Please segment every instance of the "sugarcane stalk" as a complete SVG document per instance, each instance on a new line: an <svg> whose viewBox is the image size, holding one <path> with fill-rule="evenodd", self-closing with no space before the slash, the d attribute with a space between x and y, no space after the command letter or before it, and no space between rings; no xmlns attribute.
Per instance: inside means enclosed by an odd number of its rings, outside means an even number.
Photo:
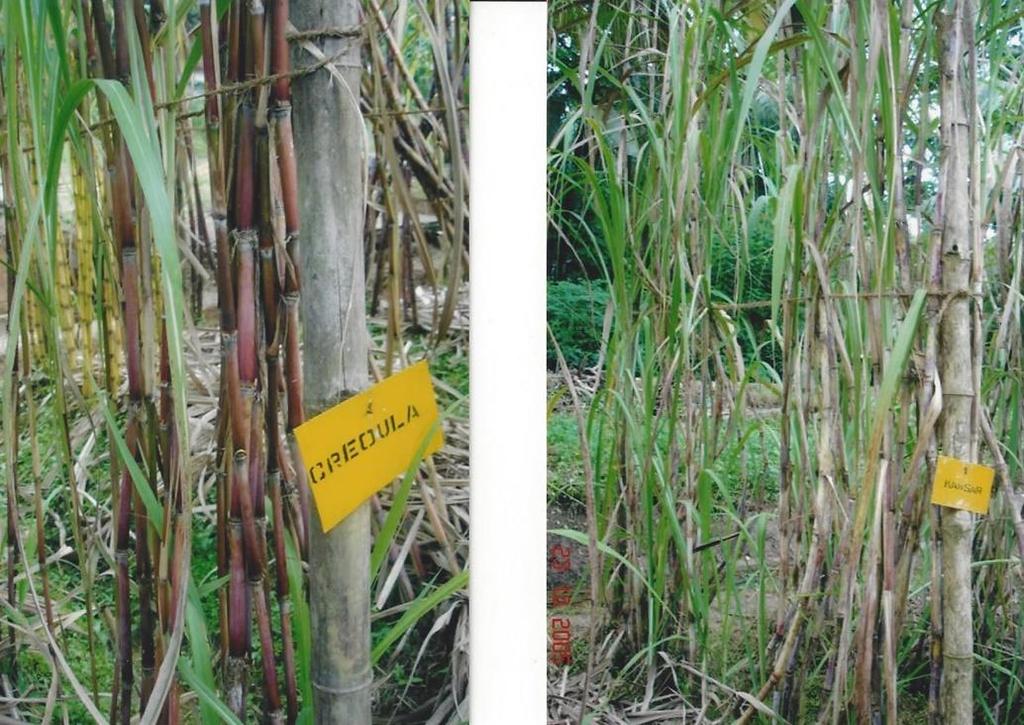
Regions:
<svg viewBox="0 0 1024 725"><path fill-rule="evenodd" d="M161 327L159 372L160 378L159 423L160 471L165 484L164 515L164 529L161 536L161 542L175 542L172 554L174 561L181 561L183 556L183 527L179 524L185 495L180 475L178 430L175 422L167 332L165 327ZM161 638L157 641L158 657L162 660L164 656L163 644L171 635L170 629L174 619L173 603L177 601L177 585L174 578L179 576L179 567L175 567L171 573L171 581L167 580L169 546L160 547L160 562L157 568L159 580L157 590L157 613ZM173 683L161 714L161 723L177 723L180 718L180 704L177 683Z"/></svg>
<svg viewBox="0 0 1024 725"><path fill-rule="evenodd" d="M108 244L104 259L101 287L103 306L103 324L102 335L104 354L104 365L107 391L115 395L123 383L124 351L123 331L118 313L119 307L118 294L115 285L115 265L113 251L113 244ZM116 451L112 451L112 459L116 459Z"/></svg>
<svg viewBox="0 0 1024 725"><path fill-rule="evenodd" d="M77 264L77 306L81 352L81 367L83 375L83 394L89 398L93 393L93 351L92 328L94 320L94 308L93 293L95 281L92 229L92 210L89 196L86 192L85 172L74 158L71 165L76 226L75 233Z"/></svg>
<svg viewBox="0 0 1024 725"><path fill-rule="evenodd" d="M143 340L142 327L152 332L151 301L144 275L149 270L147 248L144 244L141 253L137 243L131 186L132 166L125 143L115 133L112 196L114 211L114 235L119 248L121 261L121 285L123 296L124 343L128 374L129 416L127 442L130 455L140 461L142 431L145 427L147 378L148 338ZM136 568L139 594L143 676L140 707L145 708L151 686L155 657L153 641L154 631L151 597L151 562L149 554L149 524L139 496L126 469L122 474L116 534L118 573L118 616L120 721L128 724L131 715L132 657L128 570L132 499L136 499ZM129 20L124 0L114 0L115 71L122 82L127 83L129 75L127 24ZM148 304L143 307L143 294Z"/></svg>
<svg viewBox="0 0 1024 725"><path fill-rule="evenodd" d="M199 260L202 254L200 246L205 244L200 240L200 220L196 215L195 200L186 185L186 180L191 171L187 157L181 156L179 160L179 168L176 180L176 191L179 199L184 201L187 219L187 227L189 231L189 245L191 249L193 259ZM202 298L203 280L201 275L194 267L190 266L184 281L188 298L188 309L193 321L200 321L202 310Z"/></svg>
<svg viewBox="0 0 1024 725"><path fill-rule="evenodd" d="M292 461L300 460L293 432L295 428L304 422L303 385L299 341L299 307L301 287L298 256L299 220L298 181L292 125L291 85L289 76L290 64L286 31L289 21L289 0L274 0L271 29L270 72L278 78L271 86L271 107L269 114L274 128L282 209L284 218L285 250L283 263L284 275L282 302L284 309L284 374L287 406L286 431ZM306 524L310 507L308 490L304 484L298 483L287 494L290 499L297 490L300 515L294 519L302 556L306 556L308 538ZM296 477L300 473L296 465Z"/></svg>
<svg viewBox="0 0 1024 725"><path fill-rule="evenodd" d="M172 458L170 503L168 508L174 508L174 517L168 516L168 520L173 522L174 537L173 557L175 562L187 560L190 554L190 545L188 523L191 508L190 501L191 492L186 490L178 469L178 449L177 429L172 426L169 453ZM163 618L165 629L165 636L170 636L170 627L177 617L177 613L173 609L174 605L180 598L183 568L176 565L172 571L167 609L167 615ZM165 710L167 723L174 725L181 720L180 688L175 681L169 694Z"/></svg>
<svg viewBox="0 0 1024 725"><path fill-rule="evenodd" d="M265 451L266 483L272 506L272 522L276 580L275 587L281 620L282 646L287 707L287 722L294 723L297 717L297 686L293 637L291 627L291 602L287 576L285 539L286 533L281 486L281 476L278 452L281 438L280 421L280 386L281 382L280 349L278 337L280 281L278 260L275 256L269 143L267 123L257 120L257 197L261 295L264 329L264 356L266 372L265 390L266 400L264 423L267 443ZM257 500L257 511L263 516L262 495Z"/></svg>
<svg viewBox="0 0 1024 725"><path fill-rule="evenodd" d="M256 556L251 533L244 528L251 520L251 495L248 484L249 472L247 453L249 437L248 424L239 373L238 332L234 327L223 331L223 375L226 395L229 446L225 448L225 455L230 455L227 494L227 545L229 578L227 598L228 648L226 664L226 679L229 707L241 718L245 718L246 688L246 675L249 647L250 617L250 594L247 584L246 559L252 560Z"/></svg>
<svg viewBox="0 0 1024 725"><path fill-rule="evenodd" d="M153 72L153 55L151 45L149 28L146 22L146 15L143 0L132 0L134 21L140 42L141 54L152 101L157 102L156 85Z"/></svg>
<svg viewBox="0 0 1024 725"><path fill-rule="evenodd" d="M153 607L153 570L151 556L151 545L149 539L149 521L141 496L133 486L133 504L136 535L135 539L136 581L138 594L140 658L141 679L140 686L140 710L144 710L148 702L152 690L155 672L156 655L155 631L156 625Z"/></svg>
<svg viewBox="0 0 1024 725"><path fill-rule="evenodd" d="M126 357L128 365L129 417L126 439L130 456L138 457L142 407L142 378L139 323L138 256L134 241L127 229L120 229L125 235L121 239L122 280ZM118 597L117 604L121 707L119 715L121 723L129 723L131 714L132 655L128 571L130 553L130 526L132 502L137 495L127 467L123 470L117 509L118 513L116 531L116 556L118 568ZM139 541L145 536L145 529L137 529L136 536ZM137 565L143 559L137 558Z"/></svg>
<svg viewBox="0 0 1024 725"><path fill-rule="evenodd" d="M116 578L116 638L117 644L116 687L112 697L112 721L123 723L130 723L133 675L132 664L131 623L129 579L130 536L129 532L132 500L130 474L126 467L122 472L120 486L116 499L116 523L115 546ZM135 424L131 423L126 433L126 440L134 443Z"/></svg>
<svg viewBox="0 0 1024 725"><path fill-rule="evenodd" d="M57 301L59 306L58 315L62 343L67 351L69 365L74 369L77 346L75 340L73 314L75 307L75 301L72 296L71 272L67 244L63 234L58 233L58 237L56 241L56 265L55 274L57 290Z"/></svg>
<svg viewBox="0 0 1024 725"><path fill-rule="evenodd" d="M19 557L19 531L17 511L17 476L16 472L17 436L15 432L12 436L14 440L8 442L8 452L11 459L7 466L7 518L6 544L7 548L7 601L12 602L17 601L17 592L15 582L17 561ZM9 653L8 669L16 678L18 669L17 644L15 629L12 621L7 628L7 634ZM17 397L14 393L10 409L16 410ZM48 612L48 624L50 616Z"/></svg>
<svg viewBox="0 0 1024 725"><path fill-rule="evenodd" d="M12 412L12 425L4 430L5 447L7 454L5 460L6 504L7 588L7 602L15 602L17 593L15 581L20 542L17 501L17 466L19 442L17 432L19 385L15 384L9 387L7 406ZM9 652L8 667L12 677L17 677L18 662L16 633L12 620L7 629ZM5 192L4 206L7 258L13 262L13 229L11 208L7 201ZM17 338L12 344L8 337L8 344L13 345L7 354L14 356L15 375L19 373L19 360ZM4 163L4 190L12 189L8 184L7 165ZM13 297L13 285L8 285L8 310L12 309L10 301ZM38 546L40 553L45 556L44 540L40 538ZM52 621L52 613L47 611L48 626ZM45 559L41 564L41 571L45 574Z"/></svg>
<svg viewBox="0 0 1024 725"><path fill-rule="evenodd" d="M236 84L242 80L243 66L243 45L245 35L242 31L245 2L231 3L227 16L226 23L221 27L226 36L227 55L224 77L227 84ZM238 99L234 93L223 98L223 136L225 144L223 150L226 154L231 152L234 145L236 113ZM225 157L225 172L231 174L234 168L232 159ZM225 189L230 191L232 187L231 179L225 179ZM228 213L233 213L230 203Z"/></svg>
<svg viewBox="0 0 1024 725"><path fill-rule="evenodd" d="M254 388L255 365L249 361L249 349L254 346L255 312L252 295L252 251L251 148L247 149L246 139L251 145L251 109L248 109L248 138L243 123L235 158L232 213L229 223L234 227L231 233L237 265L232 276L229 254L224 250L222 274L226 275L222 296L232 298L231 327L221 329L225 338L223 367L231 448L231 458L229 492L229 551L230 555L229 606L229 656L227 673L230 705L240 717L245 717L245 674L249 651L251 599L246 577L259 556L253 519L249 461L251 405ZM244 117L248 106L239 109ZM249 272L247 285L245 269Z"/></svg>
<svg viewBox="0 0 1024 725"><path fill-rule="evenodd" d="M191 181L191 190L183 190L183 195L189 202L190 225L194 231L193 250L196 257L208 271L216 268L211 252L209 235L202 197L199 186L199 176L196 163L191 131L187 124L183 126L183 137L185 148L187 174ZM203 298L204 280L201 274L195 272L192 277L193 305L194 316L197 320L201 318L203 310Z"/></svg>
<svg viewBox="0 0 1024 725"><path fill-rule="evenodd" d="M216 251L216 273L222 342L221 362L222 370L217 435L218 486L217 491L217 545L218 575L230 577L228 586L220 591L221 650L225 655L228 705L235 713L244 712L244 697L239 679L242 675L236 672L238 658L244 655L244 630L239 616L244 609L244 573L242 569L240 531L234 524L230 455L227 396L228 363L236 355L232 333L235 328L235 302L230 264L226 202L226 183L221 132L221 97L211 92L205 99L205 113L211 196L211 213L213 220ZM217 19L208 0L200 0L200 13L204 79L207 90L216 91L220 84Z"/></svg>
<svg viewBox="0 0 1024 725"><path fill-rule="evenodd" d="M121 259L121 286L123 297L122 313L124 328L123 338L128 375L129 411L126 439L130 456L137 457L143 408L143 376L140 331L139 257L134 235L131 208L127 149L119 138L114 144L116 150L111 183L114 235ZM117 591L118 688L119 706L115 710L117 720L128 724L131 715L132 661L131 626L128 573L132 500L136 494L126 467L122 473L117 505L116 533ZM118 65L125 61L118 47ZM145 529L136 532L139 538L145 535ZM123 38L123 21L118 20L121 30Z"/></svg>
<svg viewBox="0 0 1024 725"><path fill-rule="evenodd" d="M251 531L252 547L246 546L247 567L256 610L257 626L261 642L264 676L264 690L269 716L273 719L280 717L280 701L264 584L266 566L262 480L264 469L262 462L260 405L256 397L258 372L258 352L255 247L258 236L256 225L257 184L265 185L259 174L261 164L255 160L256 144L255 112L251 105L244 101L240 108L236 186L236 221L238 228L236 236L239 373L243 393L244 407L240 414L247 416L247 430L250 434L248 452L251 466L247 482L238 479L242 486L251 485L251 492L243 492L243 524L246 531ZM254 33L250 47L254 48L262 44L262 33ZM256 3L250 6L251 11L262 10ZM244 498L248 494L250 506L247 512ZM254 62L262 62L258 53Z"/></svg>
<svg viewBox="0 0 1024 725"><path fill-rule="evenodd" d="M8 603L16 602L16 564L22 554L18 510L17 482L18 478L17 466L19 446L18 426L20 389L23 385L26 391L26 411L29 423L29 440L33 443L32 452L37 561L42 581L46 621L48 628L53 626L52 604L50 595L42 503L41 479L36 441L35 407L31 391L30 367L27 363L29 346L27 325L22 324L21 339L8 337L8 354L13 358L12 383L8 392L12 421L11 430L5 430L7 497L7 525L6 540L8 552L7 583ZM0 133L12 135L4 146L0 146L0 175L3 185L3 211L6 260L11 269L17 269L20 249L18 218L18 206L15 200L15 186L8 149L17 137L17 131L8 125L6 90L0 75ZM8 630L11 659L9 665L12 678L16 680L18 662L15 631L13 624ZM14 291L14 283L7 282L7 314L12 314ZM23 307L21 313L24 320L27 312Z"/></svg>
<svg viewBox="0 0 1024 725"><path fill-rule="evenodd" d="M228 644L225 675L226 703L239 718L245 718L245 679L247 664L247 651L246 642L248 626L248 620L246 616L247 602L245 579L245 568L242 547L242 528L240 517L232 514L229 519L228 528L229 577L227 597L228 617ZM229 482L229 490L235 487Z"/></svg>

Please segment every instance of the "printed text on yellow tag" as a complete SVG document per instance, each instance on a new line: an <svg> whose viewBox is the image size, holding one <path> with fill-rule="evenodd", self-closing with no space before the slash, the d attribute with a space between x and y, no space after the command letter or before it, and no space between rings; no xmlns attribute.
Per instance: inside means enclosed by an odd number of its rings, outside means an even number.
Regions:
<svg viewBox="0 0 1024 725"><path fill-rule="evenodd" d="M307 478L324 532L328 531L377 491L407 470L421 446L426 442L424 456L438 451L444 442L439 426L434 426L438 416L435 396L426 362L421 362L386 379L377 385L342 402L296 428L295 432Z"/></svg>
<svg viewBox="0 0 1024 725"><path fill-rule="evenodd" d="M985 514L988 510L995 470L989 467L939 455L937 462L931 502L938 505Z"/></svg>

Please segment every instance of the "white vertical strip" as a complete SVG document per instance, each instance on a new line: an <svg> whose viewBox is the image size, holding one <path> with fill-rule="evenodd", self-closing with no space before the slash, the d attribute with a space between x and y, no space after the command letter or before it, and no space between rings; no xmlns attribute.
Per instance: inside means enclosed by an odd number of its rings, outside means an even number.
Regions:
<svg viewBox="0 0 1024 725"><path fill-rule="evenodd" d="M471 273L470 277L471 511L470 574L471 610L471 721L476 725L511 723L529 725L546 722L545 530L546 522L545 312L546 196L546 3L472 2L470 16Z"/></svg>

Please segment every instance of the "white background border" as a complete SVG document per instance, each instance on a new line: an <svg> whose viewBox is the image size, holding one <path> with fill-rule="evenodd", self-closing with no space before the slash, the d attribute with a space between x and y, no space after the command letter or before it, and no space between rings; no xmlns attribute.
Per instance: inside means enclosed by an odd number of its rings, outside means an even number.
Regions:
<svg viewBox="0 0 1024 725"><path fill-rule="evenodd" d="M546 722L546 455L545 259L546 251L546 2L472 2L470 12L470 158L471 162L470 387L471 406L470 673L471 722L475 725L506 723L529 725Z"/></svg>

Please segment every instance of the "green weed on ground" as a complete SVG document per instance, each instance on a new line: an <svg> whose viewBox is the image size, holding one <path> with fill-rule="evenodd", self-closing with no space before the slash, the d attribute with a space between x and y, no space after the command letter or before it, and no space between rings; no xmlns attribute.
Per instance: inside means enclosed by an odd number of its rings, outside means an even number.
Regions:
<svg viewBox="0 0 1024 725"><path fill-rule="evenodd" d="M570 412L553 412L548 419L547 437L548 445L547 453L548 461L548 491L549 503L568 509L583 509L585 498L583 468L582 464L578 425L574 414Z"/></svg>

